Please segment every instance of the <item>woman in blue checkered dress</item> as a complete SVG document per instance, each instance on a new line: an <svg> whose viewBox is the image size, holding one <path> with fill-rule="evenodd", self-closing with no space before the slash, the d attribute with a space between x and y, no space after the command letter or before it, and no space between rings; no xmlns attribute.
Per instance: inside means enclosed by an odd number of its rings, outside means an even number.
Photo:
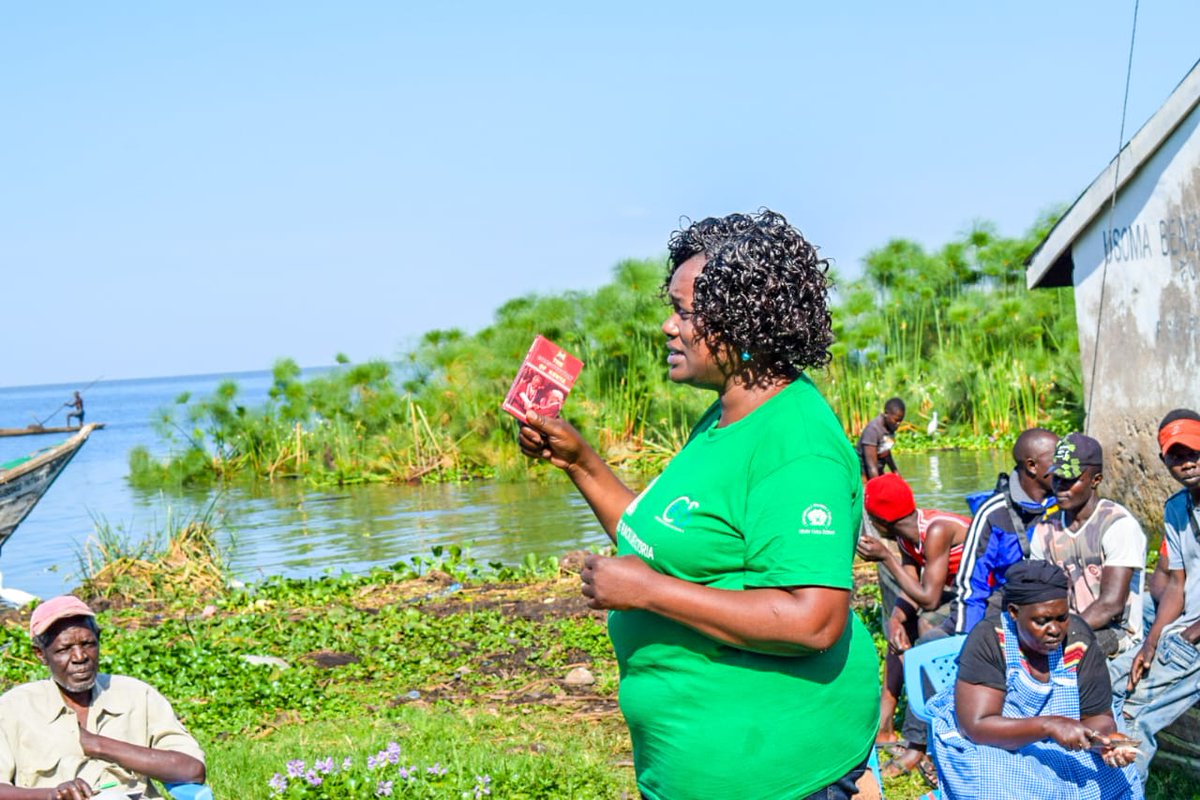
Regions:
<svg viewBox="0 0 1200 800"><path fill-rule="evenodd" d="M957 681L930 701L932 736L930 741L945 800L1112 800L1143 797L1142 783L1132 764L1138 751L1124 744L1111 710L1112 695L1104 656L1085 622L1068 613L1066 574L1053 563L1031 559L1008 568L1004 612L980 622L972 631L960 655Z"/></svg>

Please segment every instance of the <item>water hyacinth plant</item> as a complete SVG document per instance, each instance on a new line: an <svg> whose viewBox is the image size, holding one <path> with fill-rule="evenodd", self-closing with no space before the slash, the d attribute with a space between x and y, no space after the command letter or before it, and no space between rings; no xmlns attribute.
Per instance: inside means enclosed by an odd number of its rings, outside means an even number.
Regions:
<svg viewBox="0 0 1200 800"><path fill-rule="evenodd" d="M393 740L382 750L366 758L365 763L360 764L350 757L345 757L338 763L332 756L316 759L310 766L302 759L288 760L282 772L278 772L267 782L273 798L367 798L390 797L427 798L471 798L478 800L491 794L491 775L458 775L439 762L421 766L403 761L401 746Z"/></svg>

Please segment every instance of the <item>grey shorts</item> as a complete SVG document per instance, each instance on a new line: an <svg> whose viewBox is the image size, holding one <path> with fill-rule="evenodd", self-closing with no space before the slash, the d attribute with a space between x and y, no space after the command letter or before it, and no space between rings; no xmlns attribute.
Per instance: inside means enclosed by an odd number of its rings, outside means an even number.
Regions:
<svg viewBox="0 0 1200 800"><path fill-rule="evenodd" d="M938 607L933 610L917 609L920 628L919 634L929 629L938 628L944 629L954 624L957 595L953 590L944 589ZM880 564L877 569L881 595L881 622L885 631L897 599L903 592L891 572Z"/></svg>

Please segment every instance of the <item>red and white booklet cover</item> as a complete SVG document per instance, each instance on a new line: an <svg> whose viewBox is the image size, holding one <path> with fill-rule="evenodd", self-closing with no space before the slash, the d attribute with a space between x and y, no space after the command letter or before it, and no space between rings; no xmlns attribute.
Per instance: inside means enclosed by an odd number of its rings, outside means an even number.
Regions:
<svg viewBox="0 0 1200 800"><path fill-rule="evenodd" d="M583 366L582 362L539 334L531 345L501 408L524 423L528 409L544 416L558 416L567 395L573 386Z"/></svg>

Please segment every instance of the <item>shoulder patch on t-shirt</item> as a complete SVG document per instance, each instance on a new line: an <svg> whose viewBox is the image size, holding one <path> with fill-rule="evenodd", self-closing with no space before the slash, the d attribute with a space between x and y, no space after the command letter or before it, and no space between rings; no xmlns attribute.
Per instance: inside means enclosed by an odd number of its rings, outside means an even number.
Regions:
<svg viewBox="0 0 1200 800"><path fill-rule="evenodd" d="M821 503L812 503L804 511L801 518L802 526L798 529L798 533L805 534L831 535L836 532L833 527L833 518L832 513L828 507Z"/></svg>
<svg viewBox="0 0 1200 800"><path fill-rule="evenodd" d="M1063 655L1063 664L1069 671L1076 672L1081 661L1088 648L1086 643L1082 642L1074 642L1065 647Z"/></svg>

